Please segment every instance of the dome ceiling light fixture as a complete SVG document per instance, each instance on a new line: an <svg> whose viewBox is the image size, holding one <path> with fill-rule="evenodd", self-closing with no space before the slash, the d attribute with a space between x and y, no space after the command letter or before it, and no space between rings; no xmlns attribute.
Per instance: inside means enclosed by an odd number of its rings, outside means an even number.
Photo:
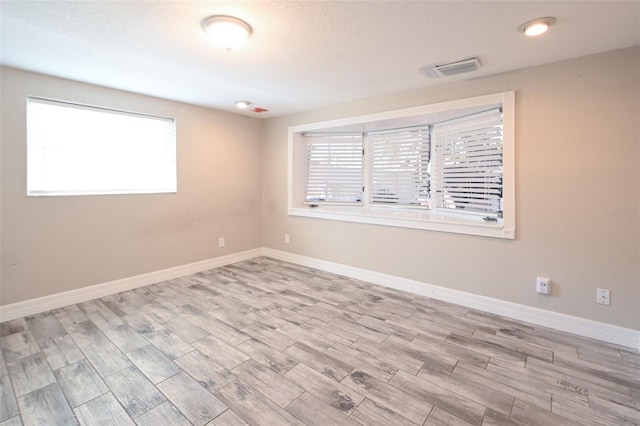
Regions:
<svg viewBox="0 0 640 426"><path fill-rule="evenodd" d="M542 17L531 20L524 23L517 28L517 31L531 37L543 34L554 24L558 21L555 17Z"/></svg>
<svg viewBox="0 0 640 426"><path fill-rule="evenodd" d="M228 50L237 49L245 42L252 33L252 27L246 22L236 17L225 15L213 15L202 20L202 28L222 47Z"/></svg>
<svg viewBox="0 0 640 426"><path fill-rule="evenodd" d="M251 102L249 101L240 100L242 101L237 101L235 105L236 105L237 108L242 109L247 109L251 104Z"/></svg>

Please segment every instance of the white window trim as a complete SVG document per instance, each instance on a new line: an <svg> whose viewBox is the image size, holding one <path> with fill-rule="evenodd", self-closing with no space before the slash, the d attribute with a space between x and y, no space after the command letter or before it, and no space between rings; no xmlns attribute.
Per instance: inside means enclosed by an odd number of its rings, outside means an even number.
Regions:
<svg viewBox="0 0 640 426"><path fill-rule="evenodd" d="M496 94L359 116L289 127L288 136L288 215L295 216L428 230L509 239L515 239L516 220L515 199L515 92L511 91ZM304 204L304 192L299 183L305 179L301 174L300 151L304 151L302 135L307 132L367 131L427 124L475 112L499 105L503 110L503 217L501 223L486 222L479 216L397 207L349 206L321 205L314 207Z"/></svg>

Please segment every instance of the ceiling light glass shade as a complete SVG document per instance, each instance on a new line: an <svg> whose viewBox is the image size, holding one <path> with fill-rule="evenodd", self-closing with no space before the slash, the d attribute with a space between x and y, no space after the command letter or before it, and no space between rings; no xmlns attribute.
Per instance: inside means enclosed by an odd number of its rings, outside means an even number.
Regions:
<svg viewBox="0 0 640 426"><path fill-rule="evenodd" d="M545 33L549 28L552 25L558 20L553 17L543 17L532 20L526 22L519 26L517 30L522 33L528 36L536 36Z"/></svg>
<svg viewBox="0 0 640 426"><path fill-rule="evenodd" d="M222 47L228 50L239 48L247 39L252 34L252 29L250 25L244 21L234 17L222 15L214 15L203 20L202 25L203 29Z"/></svg>
<svg viewBox="0 0 640 426"><path fill-rule="evenodd" d="M236 104L237 107L241 109L247 109L251 103L252 102L246 101L237 101Z"/></svg>

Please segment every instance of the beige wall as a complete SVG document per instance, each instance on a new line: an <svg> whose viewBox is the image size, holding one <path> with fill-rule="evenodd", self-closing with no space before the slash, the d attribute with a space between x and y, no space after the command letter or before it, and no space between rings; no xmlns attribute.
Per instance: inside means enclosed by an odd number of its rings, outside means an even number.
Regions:
<svg viewBox="0 0 640 426"><path fill-rule="evenodd" d="M265 123L263 153L264 214L263 219L264 246L320 259L394 275L423 282L640 330L640 217L634 214L640 207L640 47L606 53L474 80L452 83L269 120ZM517 225L515 241L287 216L287 126L296 125L500 92L516 89L516 151ZM535 293L536 275L552 277L553 296L545 296ZM595 304L596 287L611 289L610 307ZM625 208L633 213L622 217L608 216L606 211ZM283 234L290 233L292 244L284 245Z"/></svg>
<svg viewBox="0 0 640 426"><path fill-rule="evenodd" d="M1 178L2 288L0 304L4 305L263 246L617 325L640 330L640 218L636 216L607 216L606 210L640 209L640 47L601 54L510 73L396 94L265 121L5 68L1 72ZM516 117L517 235L514 241L287 216L287 126L489 94L508 90L517 90ZM176 117L178 125L179 192L175 194L71 197L26 197L25 107L28 94ZM555 281L551 298L534 292L535 275L549 276ZM594 304L597 286L612 290L612 305L607 307ZM227 247L219 250L216 238L225 236ZM284 232L291 234L291 245L283 244Z"/></svg>
<svg viewBox="0 0 640 426"><path fill-rule="evenodd" d="M2 287L0 304L4 305L171 267L260 247L262 199L261 178L261 121L227 113L6 68L1 69L1 173ZM40 96L173 117L177 121L178 194L123 195L66 197L26 197L26 97L30 95ZM226 237L226 248L218 249L217 238Z"/></svg>

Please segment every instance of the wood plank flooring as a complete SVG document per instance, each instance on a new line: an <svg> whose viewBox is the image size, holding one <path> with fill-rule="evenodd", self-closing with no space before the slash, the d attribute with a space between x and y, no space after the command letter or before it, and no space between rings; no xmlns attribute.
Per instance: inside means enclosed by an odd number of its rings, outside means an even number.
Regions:
<svg viewBox="0 0 640 426"><path fill-rule="evenodd" d="M541 425L640 425L640 355L637 351L576 336L268 258L263 257L0 324L0 425L363 425L370 426L453 425Z"/></svg>

